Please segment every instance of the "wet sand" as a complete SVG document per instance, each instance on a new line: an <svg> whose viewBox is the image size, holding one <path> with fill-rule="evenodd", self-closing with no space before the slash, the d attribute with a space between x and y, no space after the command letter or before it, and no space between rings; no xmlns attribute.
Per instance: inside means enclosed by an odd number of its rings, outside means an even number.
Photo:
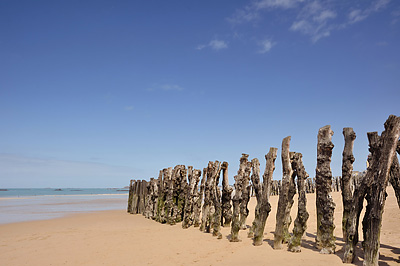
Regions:
<svg viewBox="0 0 400 266"><path fill-rule="evenodd" d="M337 253L329 255L321 255L314 247L314 240L316 232L315 194L307 194L307 207L310 214L307 231L303 241L301 253L292 253L285 250L273 250L272 245L278 196L271 196L272 210L267 221L263 245L256 247L252 245L252 240L247 237L247 231L240 231L241 243L230 243L227 238L230 233L230 228L222 228L223 239L219 240L209 234L199 232L198 228L182 229L180 224L173 226L165 225L146 219L140 215L130 215L124 210L104 211L92 213L71 215L66 217L48 220L16 223L0 225L0 265L292 265L343 265L341 261L343 254L342 248L344 244L342 239L341 222L342 210L340 193L336 192L332 194L336 205L335 216ZM400 261L400 211L392 188L389 187L385 209L381 235L381 246L380 265L398 265ZM246 224L250 225L254 217L255 198L249 203L250 214ZM362 265L362 251L358 245L356 265ZM297 211L297 205L295 201L292 211L292 218L294 221Z"/></svg>

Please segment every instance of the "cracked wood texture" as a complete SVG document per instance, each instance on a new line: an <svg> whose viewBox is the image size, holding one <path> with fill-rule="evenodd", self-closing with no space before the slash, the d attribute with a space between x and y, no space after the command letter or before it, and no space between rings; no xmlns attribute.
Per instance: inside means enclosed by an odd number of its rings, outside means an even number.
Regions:
<svg viewBox="0 0 400 266"><path fill-rule="evenodd" d="M303 164L302 159L302 153L295 153L293 161L293 165L297 176L298 200L298 211L297 216L294 223L293 234L289 242L288 250L294 252L301 252L301 240L303 235L307 228L307 221L309 217L309 213L307 211L306 206L307 202L306 197L306 184L305 182L309 175L307 173Z"/></svg>
<svg viewBox="0 0 400 266"><path fill-rule="evenodd" d="M228 163L223 161L222 166L223 179L222 184L222 200L221 198L222 204L222 211L221 224L225 227L229 227L231 223L232 219L232 210L231 197L233 189L229 186L228 173Z"/></svg>
<svg viewBox="0 0 400 266"><path fill-rule="evenodd" d="M265 157L266 161L266 165L265 170L263 176L263 184L261 192L261 196L257 199L258 213L257 213L253 223L253 233L254 231L253 244L256 246L262 245L263 238L266 221L271 210L271 206L269 202L269 197L271 193L271 189L273 173L275 169L275 162L277 155L277 148L271 147L268 153Z"/></svg>
<svg viewBox="0 0 400 266"><path fill-rule="evenodd" d="M353 196L351 188L352 180L353 162L354 164L355 159L353 155L353 150L354 142L356 138L356 135L352 128L344 128L343 131L344 141L345 139L344 149L342 155L342 166L341 189L343 206L342 227L343 239L347 239L347 222L350 212L353 200Z"/></svg>
<svg viewBox="0 0 400 266"><path fill-rule="evenodd" d="M255 221L256 217L260 216L259 215L259 211L261 203L262 191L262 185L260 182L260 164L257 158L253 158L251 162L252 166L252 173L251 177L253 190L255 194L257 202L257 203L255 207L255 217L251 227L250 228L248 234L248 238L250 238L254 237Z"/></svg>
<svg viewBox="0 0 400 266"><path fill-rule="evenodd" d="M319 128L318 137L317 156L316 179L316 198L317 220L317 235L316 240L317 248L321 249L320 254L330 254L335 253L335 238L333 234L335 227L333 219L334 210L336 206L331 196L332 186L332 174L330 166L332 153L334 146L331 140L334 133L329 125Z"/></svg>
<svg viewBox="0 0 400 266"><path fill-rule="evenodd" d="M400 118L391 114L385 123L385 129L378 141L378 147L372 155L373 156L371 168L369 169L373 174L373 181L370 190L371 191L366 213L363 223L363 230L365 238L363 242L364 256L364 265L368 266L372 266L378 265L380 242L380 232L382 220L382 216L386 199L386 188L388 183L390 170L394 159L397 145L400 134Z"/></svg>
<svg viewBox="0 0 400 266"><path fill-rule="evenodd" d="M214 179L213 187L211 193L212 200L214 207L214 212L211 218L211 226L213 230L213 236L217 236L218 239L222 239L222 235L220 231L221 224L222 210L221 196L221 192L218 186L219 185L220 173L222 168L222 164L218 161L215 161L213 165L213 181Z"/></svg>
<svg viewBox="0 0 400 266"><path fill-rule="evenodd" d="M194 227L200 227L201 221L200 222L201 209L204 196L205 185L207 173L207 168L204 168L203 171L203 175L200 186L200 191L197 193L193 210L194 214Z"/></svg>
<svg viewBox="0 0 400 266"><path fill-rule="evenodd" d="M235 181L235 190L234 195L232 199L233 208L233 212L231 226L231 231L230 242L237 242L241 241L239 238L239 231L241 227L240 220L241 209L242 201L242 194L244 186L245 172L246 167L247 169L248 161L248 154L243 153L240 159L240 163L238 172L236 176L234 177Z"/></svg>
<svg viewBox="0 0 400 266"><path fill-rule="evenodd" d="M294 154L289 151L291 136L284 138L282 142L282 166L283 172L281 190L280 188L279 195L278 204L276 218L276 224L274 238L274 249L283 249L283 244L288 242L290 238L290 235L288 231L289 226L291 222L290 212L293 202L293 197L296 191L294 180L294 173L292 167L292 162L291 157Z"/></svg>

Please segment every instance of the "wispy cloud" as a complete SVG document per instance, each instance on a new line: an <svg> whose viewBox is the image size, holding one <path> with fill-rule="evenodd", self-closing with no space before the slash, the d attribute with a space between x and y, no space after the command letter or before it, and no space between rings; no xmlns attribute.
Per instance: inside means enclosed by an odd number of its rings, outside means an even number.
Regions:
<svg viewBox="0 0 400 266"><path fill-rule="evenodd" d="M297 32L310 37L313 44L322 38L330 36L333 31L343 29L355 23L363 21L373 14L386 8L391 0L377 0L373 1L369 4L362 3L364 7L353 8L353 2L349 1L344 4L329 0L258 0L252 2L241 9L236 10L234 14L226 19L233 24L240 24L263 19L267 17L267 13L276 9L283 11L290 11L291 17L294 12L296 17L291 23L289 30L293 32ZM394 19L392 23L396 23L400 15L400 11L392 13Z"/></svg>
<svg viewBox="0 0 400 266"><path fill-rule="evenodd" d="M202 44L197 46L196 48L197 50L201 50L205 48L210 48L217 51L219 50L228 48L228 43L222 40L214 39L215 40L211 40L208 44Z"/></svg>
<svg viewBox="0 0 400 266"><path fill-rule="evenodd" d="M125 106L124 109L126 111L132 111L134 108L135 107L131 105L129 106Z"/></svg>
<svg viewBox="0 0 400 266"><path fill-rule="evenodd" d="M258 52L262 54L264 54L270 51L272 48L276 43L270 40L271 39L267 39L262 41L259 43L259 46L261 46L261 48Z"/></svg>
<svg viewBox="0 0 400 266"><path fill-rule="evenodd" d="M387 6L387 4L392 0L378 0L374 2L367 8L365 9L355 9L351 11L348 15L348 22L351 24L364 20L369 16L374 13L379 11Z"/></svg>
<svg viewBox="0 0 400 266"><path fill-rule="evenodd" d="M233 24L238 24L253 21L262 17L260 13L262 10L278 8L285 9L289 9L294 8L300 3L306 0L259 0L253 2L242 9L238 9L231 17L227 18L228 21Z"/></svg>

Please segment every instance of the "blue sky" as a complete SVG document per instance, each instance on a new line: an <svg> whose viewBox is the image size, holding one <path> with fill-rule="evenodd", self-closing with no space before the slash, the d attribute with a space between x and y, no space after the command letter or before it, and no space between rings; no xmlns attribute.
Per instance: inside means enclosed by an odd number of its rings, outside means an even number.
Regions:
<svg viewBox="0 0 400 266"><path fill-rule="evenodd" d="M269 147L280 147L283 137L292 136L291 150L303 153L303 160L310 177L315 175L317 133L319 128L329 124L334 130L332 168L334 176L341 174L341 155L343 148L342 127L353 127L356 133L354 170L364 170L368 150L367 131L383 131L383 123L390 114L400 115L400 2L392 0L352 1L310 0L284 0L142 1L14 1L1 0L0 6L0 187L115 187L128 185L130 179L147 179L157 176L160 169L178 164L192 165L202 169L211 160L229 161L230 183L237 171L239 159L243 152L260 159L262 172ZM274 177L279 180L282 172L279 152Z"/></svg>

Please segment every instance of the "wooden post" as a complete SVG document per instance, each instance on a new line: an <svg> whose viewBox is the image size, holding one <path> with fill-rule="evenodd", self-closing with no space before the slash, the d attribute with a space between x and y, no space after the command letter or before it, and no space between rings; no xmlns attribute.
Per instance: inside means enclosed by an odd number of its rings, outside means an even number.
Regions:
<svg viewBox="0 0 400 266"><path fill-rule="evenodd" d="M245 171L248 165L248 161L247 159L249 155L247 154L242 154L242 156L240 159L240 163L238 173L234 178L235 180L235 190L234 195L232 199L233 207L233 213L231 227L231 233L230 242L237 242L241 241L238 236L241 225L240 216L241 212L242 200L243 200L242 195L244 189L245 181Z"/></svg>
<svg viewBox="0 0 400 266"><path fill-rule="evenodd" d="M289 243L288 250L294 252L301 252L301 239L303 235L307 228L307 221L309 217L309 213L307 212L306 205L307 202L306 197L306 187L305 181L309 176L305 170L302 160L302 153L295 153L293 163L295 170L297 174L298 202L298 211L296 219L294 223L293 234Z"/></svg>
<svg viewBox="0 0 400 266"><path fill-rule="evenodd" d="M343 239L347 239L347 231L348 219L350 212L353 200L353 195L351 190L353 163L355 159L353 155L353 150L354 142L356 138L356 135L352 128L344 128L343 133L345 142L344 149L342 155L342 171L341 184L341 188L343 207L342 227Z"/></svg>
<svg viewBox="0 0 400 266"><path fill-rule="evenodd" d="M390 180L389 180L395 192L399 208L400 208L400 165L397 156L394 156L392 165L390 171Z"/></svg>
<svg viewBox="0 0 400 266"><path fill-rule="evenodd" d="M265 170L263 176L263 182L261 198L257 199L258 212L254 220L253 225L253 230L254 234L253 243L256 246L262 245L262 243L266 221L268 217L271 210L271 206L269 202L269 197L271 193L271 188L273 173L275 169L275 162L277 155L277 148L271 147L268 153L265 157L266 161L266 165Z"/></svg>
<svg viewBox="0 0 400 266"><path fill-rule="evenodd" d="M151 197L152 205L152 209L151 218L154 220L156 220L157 216L157 212L159 189L159 179L153 179L152 186L152 199Z"/></svg>
<svg viewBox="0 0 400 266"><path fill-rule="evenodd" d="M289 226L291 222L290 214L290 210L293 203L293 197L295 193L295 189L293 172L291 163L291 155L289 149L291 137L289 136L284 138L282 142L282 163L283 173L281 189L279 192L278 204L276 218L276 224L274 238L274 249L282 249L282 244L288 242L290 238L290 235L288 231Z"/></svg>
<svg viewBox="0 0 400 266"><path fill-rule="evenodd" d="M378 265L380 242L380 233L382 218L386 197L386 189L388 182L390 169L392 165L400 133L400 118L391 114L385 123L385 130L379 139L379 148L373 154L372 164L369 170L373 173L373 180L371 188L370 201L368 205L370 205L368 212L363 222L363 230L365 238L363 243L364 255L364 265L368 266L373 265L373 266Z"/></svg>
<svg viewBox="0 0 400 266"><path fill-rule="evenodd" d="M174 205L173 198L173 191L174 181L176 174L177 168L176 166L173 170L172 167L163 170L167 170L165 174L164 172L166 193L165 200L165 222L171 225L175 224L175 221L172 216L173 214L173 209Z"/></svg>
<svg viewBox="0 0 400 266"><path fill-rule="evenodd" d="M223 161L222 166L223 179L222 184L222 215L221 224L225 227L229 227L231 223L232 219L232 213L231 196L233 189L229 186L228 173L228 163Z"/></svg>
<svg viewBox="0 0 400 266"><path fill-rule="evenodd" d="M259 215L259 211L261 204L261 200L263 192L262 189L262 185L260 182L260 164L257 158L255 158L251 161L252 167L252 173L251 178L252 182L253 190L255 194L257 202L255 209L255 217L251 227L250 228L248 234L248 238L253 238L254 236L254 231L256 226L255 221Z"/></svg>
<svg viewBox="0 0 400 266"><path fill-rule="evenodd" d="M129 191L128 201L127 212L129 213L133 212L131 211L132 207L133 193L133 188L134 180L130 180Z"/></svg>
<svg viewBox="0 0 400 266"><path fill-rule="evenodd" d="M222 235L220 231L221 224L222 210L221 196L221 192L218 186L219 184L220 174L222 167L221 163L219 161L215 161L213 167L213 176L214 174L213 180L214 180L212 189L211 194L212 200L214 207L215 210L212 219L213 236L217 236L218 239L222 239Z"/></svg>
<svg viewBox="0 0 400 266"><path fill-rule="evenodd" d="M241 195L242 199L240 207L240 229L245 230L247 229L246 225L246 221L249 213L248 205L249 199L250 201L251 186L249 185L251 170L251 162L248 161L248 154L242 154L241 162L239 163L243 164L244 169L244 173L242 181L243 185L242 187L242 191Z"/></svg>
<svg viewBox="0 0 400 266"><path fill-rule="evenodd" d="M332 151L334 146L331 140L334 133L329 125L319 128L318 137L317 156L316 179L316 198L317 220L317 234L316 241L317 247L321 249L320 254L331 254L335 252L335 238L333 234L335 226L333 219L334 210L336 205L333 201L331 194L332 188L332 174L330 166Z"/></svg>
<svg viewBox="0 0 400 266"><path fill-rule="evenodd" d="M162 223L164 222L165 214L165 196L166 198L165 189L165 177L164 173L166 173L166 169L164 169L159 171L158 183L159 185L158 191L158 195L156 215L156 221Z"/></svg>
<svg viewBox="0 0 400 266"><path fill-rule="evenodd" d="M204 168L203 171L203 176L201 181L200 190L196 198L194 208L194 227L200 227L201 222L200 221L200 217L204 195L205 185L207 174L207 168Z"/></svg>
<svg viewBox="0 0 400 266"><path fill-rule="evenodd" d="M200 227L200 231L209 233L210 231L210 215L212 204L212 200L211 195L214 181L213 178L214 178L212 168L213 170L214 163L211 161L209 161L207 169L207 177L205 185L204 196L204 200L202 210L202 219Z"/></svg>

